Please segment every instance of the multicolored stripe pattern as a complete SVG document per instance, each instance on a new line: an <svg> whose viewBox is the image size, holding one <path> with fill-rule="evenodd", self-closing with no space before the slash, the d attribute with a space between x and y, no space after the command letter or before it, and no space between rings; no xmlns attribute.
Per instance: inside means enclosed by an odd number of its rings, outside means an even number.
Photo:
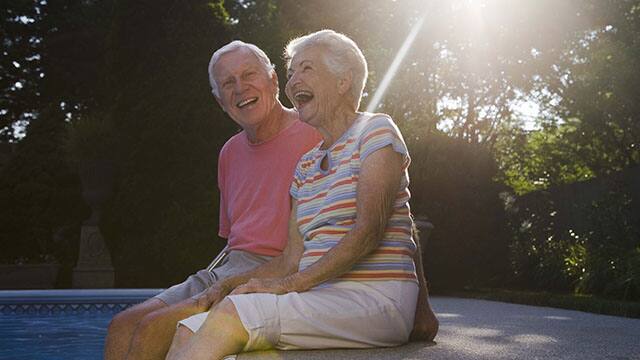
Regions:
<svg viewBox="0 0 640 360"><path fill-rule="evenodd" d="M410 160L405 143L397 127L388 115L363 113L355 121L348 131L328 149L322 150L320 144L303 156L298 163L290 193L298 201L297 218L299 229L304 238L305 249L300 262L300 270L307 268L335 246L354 226L356 219L356 197L359 173L361 165L368 155L386 146L392 146L394 150L402 154L404 159L403 176L394 204L394 210L377 249L354 265L353 269L339 277L344 280L404 280L417 281L414 263L412 257L416 249L411 233L412 221L408 202L410 197L408 188L409 180L407 170ZM326 170L321 169L321 162L326 155L329 164Z"/></svg>

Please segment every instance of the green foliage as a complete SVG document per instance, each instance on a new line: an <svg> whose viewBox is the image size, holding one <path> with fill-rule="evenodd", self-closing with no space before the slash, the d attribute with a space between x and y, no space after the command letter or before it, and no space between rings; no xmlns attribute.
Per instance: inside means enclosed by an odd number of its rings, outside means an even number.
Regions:
<svg viewBox="0 0 640 360"><path fill-rule="evenodd" d="M0 258L0 262L36 262L58 260L67 260L71 257L66 250L73 251L73 248L58 248L64 244L54 242L54 234L64 228L74 228L79 232L79 223L88 213L80 198L79 182L74 169L69 167L62 147L65 133L63 115L55 109L48 109L37 122L32 123L29 130L32 134L19 144L16 154L2 171L0 179L0 227L2 231L0 238L0 246L3 250ZM77 241L73 234L66 234L70 236L61 240Z"/></svg>
<svg viewBox="0 0 640 360"><path fill-rule="evenodd" d="M640 300L639 285L640 278L638 250L640 246L640 230L637 220L640 214L636 184L640 182L638 167L627 171L584 182L552 188L548 191L534 192L520 198L508 209L513 239L510 259L516 283L521 287L545 290L568 290L583 294L595 294L629 300Z"/></svg>
<svg viewBox="0 0 640 360"><path fill-rule="evenodd" d="M106 154L118 159L117 188L102 223L116 265L118 286L166 286L206 263L222 242L214 242L217 225L216 159L219 148L238 128L216 106L207 86L206 65L212 50L236 37L266 49L283 80L282 47L290 37L328 27L348 34L363 48L371 73L362 108L366 107L412 26L426 13L425 22L376 111L389 113L404 132L413 160L411 171L414 213L428 215L436 227L427 249L428 276L440 288L499 281L506 273L506 260L512 261L519 285L597 292L632 298L637 290L638 249L618 242L635 237L634 227L623 222L637 215L636 195L592 198L578 208L565 208L575 199L558 201L556 194L529 201L526 194L541 190L573 192L566 184L602 177L638 164L640 157L639 103L634 92L639 87L640 7L637 1L570 0L565 2L493 0L452 2L337 0L204 1L50 1L43 3L20 0L1 9L4 56L0 62L0 86L6 90L0 98L0 141L17 141L12 125L33 121L15 157L2 174L0 194L4 244L12 240L11 256L35 256L36 239L47 239L55 227L82 219L75 205L62 209L50 204L51 193L75 200L80 192L74 171L60 161L64 120L71 120L75 158ZM507 186L523 198L516 201L519 212L511 216L512 240L504 230L506 222L498 196ZM525 100L537 100L542 110L534 131L521 130L525 120L514 105ZM592 224L579 227L556 219L574 211ZM43 137L37 128L56 128L56 136ZM16 20L22 14L35 20L26 24ZM11 89L20 80L23 89Z"/></svg>
<svg viewBox="0 0 640 360"><path fill-rule="evenodd" d="M425 249L425 265L430 284L437 290L461 288L467 286L495 285L503 281L508 269L507 256L507 245L505 237L505 213L499 198L499 193L504 190L502 186L492 181L497 169L489 151L480 145L449 137L444 134L436 132L428 135L416 136L408 129L403 129L412 159L410 168L412 197L411 204L413 214L426 215L435 226Z"/></svg>
<svg viewBox="0 0 640 360"><path fill-rule="evenodd" d="M536 190L544 190L552 186L590 179L595 175L589 166L588 158L584 155L586 148L580 144L570 140L578 130L574 120L559 126L550 126L538 131L526 132L521 129L513 128L506 130L498 142L495 149L495 155L499 162L501 171L498 176L499 181L510 187L517 194L521 195Z"/></svg>
<svg viewBox="0 0 640 360"><path fill-rule="evenodd" d="M74 120L67 128L68 132L65 145L69 158L73 164L77 164L82 162L99 160L116 161L120 157L116 154L119 149L114 128L113 121L103 114L96 114L88 116L83 116Z"/></svg>
<svg viewBox="0 0 640 360"><path fill-rule="evenodd" d="M5 1L0 8L0 30L3 40L0 44L3 55L0 59L0 119L0 142L14 141L23 136L22 131L14 128L15 125L23 126L33 118L33 113L39 110L40 87L42 80L40 76L41 68L41 59L39 55L42 50L42 43L31 39L37 39L41 40L43 31L39 24L42 16L38 10L42 10L39 1L29 0Z"/></svg>
<svg viewBox="0 0 640 360"><path fill-rule="evenodd" d="M571 251L579 250L570 247L574 244L570 236L573 232L567 225L564 220L567 214L558 210L558 201L548 192L542 191L522 198L508 207L509 223L511 231L510 254L509 259L516 286L524 288L543 290L568 291L574 278L568 275L574 275L571 271L565 271L565 259Z"/></svg>
<svg viewBox="0 0 640 360"><path fill-rule="evenodd" d="M216 239L218 216L218 199L216 181L217 155L224 141L235 132L236 127L218 108L211 94L207 77L207 64L212 51L229 40L220 9L206 1L179 3L172 1L143 1L139 2L117 1L115 15L109 38L109 81L114 100L110 112L122 156L118 166L117 190L104 215L102 227L116 270L116 284L125 287L163 287L178 282L196 269L203 267L224 244Z"/></svg>
<svg viewBox="0 0 640 360"><path fill-rule="evenodd" d="M596 293L623 299L629 299L636 300L640 299L640 229L635 220L639 215L633 213L632 200L624 188L620 189L618 184L612 184L613 189L597 201L592 202L588 212L589 219L592 225L587 232L584 239L580 239L580 245L583 249L576 261L582 270L576 284L576 291L580 293ZM580 268L573 267L574 272L579 274Z"/></svg>

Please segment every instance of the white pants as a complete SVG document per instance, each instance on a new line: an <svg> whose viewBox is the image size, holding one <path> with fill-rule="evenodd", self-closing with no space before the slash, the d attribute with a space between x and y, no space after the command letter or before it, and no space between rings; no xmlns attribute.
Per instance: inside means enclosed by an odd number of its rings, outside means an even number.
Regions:
<svg viewBox="0 0 640 360"><path fill-rule="evenodd" d="M395 346L407 342L412 329L418 293L418 285L410 281L337 281L318 286L302 293L295 292L279 295L258 293L228 296L235 306L241 321L249 336L249 340L243 351L263 350L273 348L282 350L336 348L362 348ZM183 325L196 332L206 319L208 313L201 313L181 321L178 325Z"/></svg>

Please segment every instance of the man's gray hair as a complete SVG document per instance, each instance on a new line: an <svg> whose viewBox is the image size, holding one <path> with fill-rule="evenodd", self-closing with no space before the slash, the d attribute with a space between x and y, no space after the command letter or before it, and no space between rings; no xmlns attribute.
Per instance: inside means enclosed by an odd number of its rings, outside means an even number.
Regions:
<svg viewBox="0 0 640 360"><path fill-rule="evenodd" d="M223 46L214 52L210 60L208 67L209 80L212 90L213 95L220 99L220 97L218 85L214 76L214 68L221 56L227 53L243 48L247 49L253 53L264 66L265 70L271 75L275 68L266 53L254 44L248 43L239 40L235 40Z"/></svg>
<svg viewBox="0 0 640 360"><path fill-rule="evenodd" d="M325 63L331 72L338 76L345 74L348 70L352 71L353 77L353 81L351 92L357 110L359 106L368 75L368 69L366 60L361 50L354 41L345 35L334 31L326 29L293 39L286 45L284 56L286 60L287 69L290 65L291 60L296 53L306 48L320 46L324 48L324 59Z"/></svg>

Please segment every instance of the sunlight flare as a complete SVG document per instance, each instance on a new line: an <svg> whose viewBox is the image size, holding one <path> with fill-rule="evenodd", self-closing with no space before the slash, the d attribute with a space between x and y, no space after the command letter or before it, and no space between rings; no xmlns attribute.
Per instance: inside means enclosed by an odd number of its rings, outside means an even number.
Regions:
<svg viewBox="0 0 640 360"><path fill-rule="evenodd" d="M425 15L423 15L413 27L411 31L405 40L386 73L376 91L366 110L368 112L374 112L378 106L391 81L395 75L402 61L406 55L417 35L424 23Z"/></svg>

